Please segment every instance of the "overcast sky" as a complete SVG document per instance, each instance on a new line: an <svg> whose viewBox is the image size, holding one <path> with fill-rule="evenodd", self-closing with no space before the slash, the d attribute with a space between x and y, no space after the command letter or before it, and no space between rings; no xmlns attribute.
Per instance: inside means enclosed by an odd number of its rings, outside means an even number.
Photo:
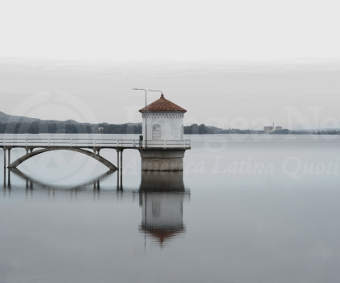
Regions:
<svg viewBox="0 0 340 283"><path fill-rule="evenodd" d="M163 88L167 97L189 110L186 122L204 122L221 126L259 128L264 124L274 122L289 127L340 127L339 95L340 87L340 72L339 1L287 0L187 1L183 0L161 1L121 1L29 0L5 0L0 2L0 80L1 110L13 114L29 115L42 118L116 122L135 121L139 119L136 110L143 105L142 95L132 94L131 87ZM157 94L151 94L150 100L157 98Z"/></svg>

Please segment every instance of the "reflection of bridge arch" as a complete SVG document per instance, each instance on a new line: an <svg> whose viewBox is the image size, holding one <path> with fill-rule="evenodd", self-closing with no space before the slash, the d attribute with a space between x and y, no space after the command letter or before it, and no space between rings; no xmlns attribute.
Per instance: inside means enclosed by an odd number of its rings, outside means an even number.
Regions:
<svg viewBox="0 0 340 283"><path fill-rule="evenodd" d="M63 147L57 146L59 147L52 147L35 150L27 153L13 162L7 167L12 168L14 168L18 166L25 161L35 156L46 152L58 150L69 150L81 153L86 155L100 162L111 170L117 170L117 167L109 161L98 154L95 153L84 149L72 147L66 147L68 146Z"/></svg>
<svg viewBox="0 0 340 283"><path fill-rule="evenodd" d="M31 188L33 188L33 184L39 186L37 187L49 190L81 190L85 190L86 187L90 185L94 185L94 189L95 188L99 190L100 188L99 183L103 180L110 176L114 172L111 170L109 170L103 174L100 175L92 179L82 183L72 186L62 185L50 184L39 181L39 180L29 176L24 173L18 169L16 168L12 168L9 170L17 176L25 180L26 180L26 188L28 187L28 183L32 183Z"/></svg>

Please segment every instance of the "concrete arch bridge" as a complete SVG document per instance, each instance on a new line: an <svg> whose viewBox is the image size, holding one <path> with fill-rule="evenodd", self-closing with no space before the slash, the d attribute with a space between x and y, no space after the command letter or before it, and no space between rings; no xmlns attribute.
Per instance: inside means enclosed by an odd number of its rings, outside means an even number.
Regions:
<svg viewBox="0 0 340 283"><path fill-rule="evenodd" d="M68 150L80 153L96 160L106 166L111 171L118 171L117 178L117 186L121 188L122 182L123 150L127 149L135 149L140 151L157 150L168 151L190 149L190 140L178 140L174 141L168 140L146 141L142 142L136 139L123 139L101 138L97 139L85 138L77 138L71 137L63 138L50 136L49 138L35 137L23 137L23 135L3 137L0 141L0 148L2 148L4 152L4 186L6 186L6 169L12 169L17 167L27 160L35 156L48 152L60 150ZM102 149L112 149L116 150L117 156L117 164L114 164L99 154ZM15 148L21 148L26 150L26 153L21 156L14 161L11 161L11 150ZM8 180L10 185L10 172L8 171Z"/></svg>

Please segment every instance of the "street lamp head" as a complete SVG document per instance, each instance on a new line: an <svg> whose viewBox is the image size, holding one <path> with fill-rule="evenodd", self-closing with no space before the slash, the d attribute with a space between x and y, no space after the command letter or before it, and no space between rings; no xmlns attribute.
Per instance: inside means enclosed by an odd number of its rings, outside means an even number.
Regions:
<svg viewBox="0 0 340 283"><path fill-rule="evenodd" d="M158 92L162 94L163 94L163 91L161 90L155 89L141 88L132 88L132 90L136 90L137 91L141 90L151 92Z"/></svg>

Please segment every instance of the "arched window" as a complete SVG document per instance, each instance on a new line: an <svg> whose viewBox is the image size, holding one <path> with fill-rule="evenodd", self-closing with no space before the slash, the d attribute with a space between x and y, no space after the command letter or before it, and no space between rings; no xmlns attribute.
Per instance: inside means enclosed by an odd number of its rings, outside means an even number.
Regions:
<svg viewBox="0 0 340 283"><path fill-rule="evenodd" d="M158 124L154 124L152 127L152 140L161 140L161 126Z"/></svg>

